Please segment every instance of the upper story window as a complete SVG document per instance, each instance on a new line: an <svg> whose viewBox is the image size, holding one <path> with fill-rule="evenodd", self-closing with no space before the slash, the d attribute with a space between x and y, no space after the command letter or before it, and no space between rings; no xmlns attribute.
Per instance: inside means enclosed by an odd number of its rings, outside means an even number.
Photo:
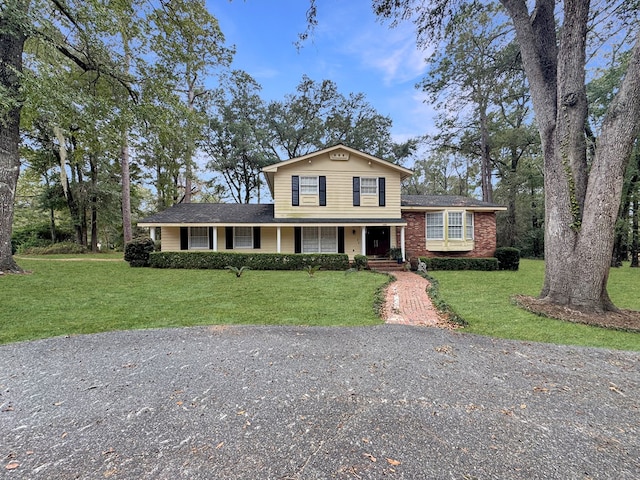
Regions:
<svg viewBox="0 0 640 480"><path fill-rule="evenodd" d="M373 178L361 177L361 191L360 189L362 195L378 195L378 178Z"/></svg>
<svg viewBox="0 0 640 480"><path fill-rule="evenodd" d="M300 176L300 195L318 195L318 176Z"/></svg>

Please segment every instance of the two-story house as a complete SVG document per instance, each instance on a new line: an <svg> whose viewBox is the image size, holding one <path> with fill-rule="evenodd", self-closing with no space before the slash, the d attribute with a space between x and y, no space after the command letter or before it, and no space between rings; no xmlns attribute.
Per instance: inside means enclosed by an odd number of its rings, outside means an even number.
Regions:
<svg viewBox="0 0 640 480"><path fill-rule="evenodd" d="M137 225L150 228L151 237L155 239L157 227L161 228L163 251L194 250L227 251L250 251L258 253L347 253L351 259L356 255L385 256L391 248L400 248L404 258L423 256L462 256L485 257L492 256L496 247L496 211L506 210L500 206L462 197L401 195L401 181L412 175L412 171L343 145L337 145L317 152L271 165L263 169L274 204L179 204L142 220Z"/></svg>

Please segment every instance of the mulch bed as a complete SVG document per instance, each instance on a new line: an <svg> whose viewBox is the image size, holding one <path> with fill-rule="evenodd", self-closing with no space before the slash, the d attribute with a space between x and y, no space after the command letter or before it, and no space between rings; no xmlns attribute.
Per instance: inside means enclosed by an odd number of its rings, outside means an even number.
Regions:
<svg viewBox="0 0 640 480"><path fill-rule="evenodd" d="M538 315L570 322L591 325L611 329L633 332L640 332L640 312L629 310L610 311L600 313L586 312L564 306L550 304L540 299L534 297L521 295L517 295L512 297L516 304L525 309Z"/></svg>

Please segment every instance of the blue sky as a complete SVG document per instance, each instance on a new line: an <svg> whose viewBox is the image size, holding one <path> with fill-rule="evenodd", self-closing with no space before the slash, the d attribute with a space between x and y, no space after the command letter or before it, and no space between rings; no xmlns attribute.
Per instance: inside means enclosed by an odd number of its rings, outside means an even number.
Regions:
<svg viewBox="0 0 640 480"><path fill-rule="evenodd" d="M304 73L316 82L327 78L334 81L342 94L363 92L372 106L381 114L389 116L393 120L392 135L396 142L433 131L433 111L429 103L424 103L425 95L415 89L415 84L425 75L426 65L424 60L427 54L416 49L414 31L411 24L407 23L395 28L380 23L372 12L370 0L319 0L318 5L318 25L312 38L308 39L299 52L293 44L306 27L307 0L208 0L209 10L218 20L228 43L237 46L233 68L245 70L263 86L262 95L265 100L282 100L287 93L293 93Z"/></svg>

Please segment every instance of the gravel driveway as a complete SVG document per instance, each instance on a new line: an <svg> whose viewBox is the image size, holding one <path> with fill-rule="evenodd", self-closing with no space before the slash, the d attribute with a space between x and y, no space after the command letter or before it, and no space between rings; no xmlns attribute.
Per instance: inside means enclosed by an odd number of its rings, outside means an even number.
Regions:
<svg viewBox="0 0 640 480"><path fill-rule="evenodd" d="M640 354L499 340L432 328L383 325L363 328L222 327L134 331L59 338L0 346L0 478L222 479L556 479L640 479Z"/></svg>

